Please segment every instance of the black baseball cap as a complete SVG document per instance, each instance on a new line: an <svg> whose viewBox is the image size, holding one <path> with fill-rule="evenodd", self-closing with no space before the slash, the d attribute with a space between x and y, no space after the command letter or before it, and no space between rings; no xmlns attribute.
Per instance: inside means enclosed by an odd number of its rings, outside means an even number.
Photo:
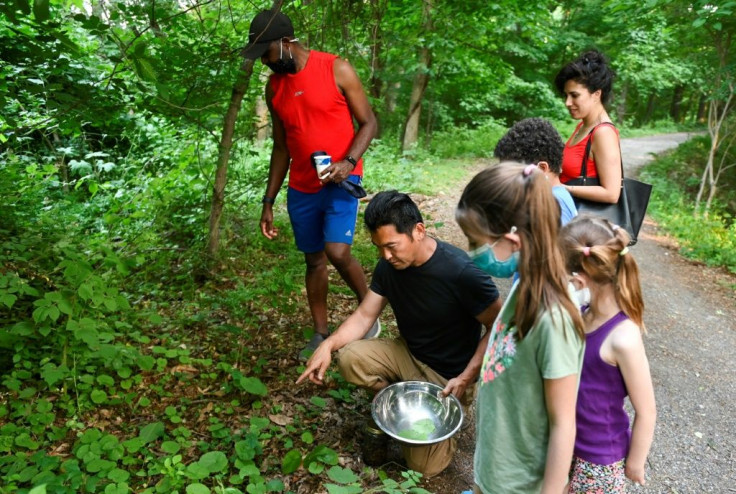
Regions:
<svg viewBox="0 0 736 494"><path fill-rule="evenodd" d="M260 58L267 50L271 42L286 37L293 37L294 33L293 26L289 18L284 14L280 12L272 10L264 10L255 16L250 26L249 37L249 44L245 47L241 53L245 58L252 59Z"/></svg>

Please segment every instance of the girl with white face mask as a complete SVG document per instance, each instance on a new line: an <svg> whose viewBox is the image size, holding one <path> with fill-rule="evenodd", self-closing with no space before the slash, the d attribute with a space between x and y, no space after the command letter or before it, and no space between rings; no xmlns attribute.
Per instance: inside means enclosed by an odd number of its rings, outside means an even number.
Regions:
<svg viewBox="0 0 736 494"><path fill-rule="evenodd" d="M583 215L562 228L561 237L567 268L573 275L573 284L590 292L589 304L584 310L586 346L577 406L577 434L569 493L604 492L611 493L626 492L626 477L639 484L645 484L645 463L653 438L656 416L656 409L652 381L641 335L644 329L642 315L644 307L636 262L628 248L629 237L624 229L611 225L607 220ZM629 419L623 405L627 394L635 411L633 430L629 426Z"/></svg>
<svg viewBox="0 0 736 494"><path fill-rule="evenodd" d="M563 255L558 246L559 208L543 173L536 166L505 162L484 170L474 177L464 190L456 211L456 219L468 238L471 257L477 265L492 276L509 277L518 271L521 277L514 285L493 326L481 369L477 399L476 447L474 463L475 493L561 493L565 486L572 458L575 430L575 402L583 350L583 324L578 306L571 300Z"/></svg>

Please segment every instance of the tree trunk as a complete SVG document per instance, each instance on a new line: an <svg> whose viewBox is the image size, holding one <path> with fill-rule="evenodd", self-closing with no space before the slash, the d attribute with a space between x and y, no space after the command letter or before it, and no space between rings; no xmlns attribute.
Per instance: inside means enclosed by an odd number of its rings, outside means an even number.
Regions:
<svg viewBox="0 0 736 494"><path fill-rule="evenodd" d="M650 94L648 99L646 112L641 124L645 125L651 121L653 116L655 107L656 96L653 92L652 94Z"/></svg>
<svg viewBox="0 0 736 494"><path fill-rule="evenodd" d="M419 52L419 65L417 73L414 78L402 144L402 151L407 151L418 142L418 134L421 111L421 105L423 97L429 81L429 70L431 66L431 50L425 45L420 47ZM431 14L432 4L432 0L425 0L423 3L423 21L422 30L426 33L430 33L433 31Z"/></svg>
<svg viewBox="0 0 736 494"><path fill-rule="evenodd" d="M69 168L66 162L64 153L58 159L57 165L62 182L62 187L64 192L67 193L69 192ZM55 149L60 144L61 140L57 132L53 132L52 136Z"/></svg>
<svg viewBox="0 0 736 494"><path fill-rule="evenodd" d="M244 59L237 78L232 90L230 103L224 118L223 130L219 146L218 160L213 189L212 205L209 221L209 235L207 253L213 259L216 255L219 247L220 229L220 222L224 205L224 191L227 180L227 171L232 145L237 114L240 109L244 95L247 90L253 70L254 60Z"/></svg>
<svg viewBox="0 0 736 494"><path fill-rule="evenodd" d="M618 124L621 125L624 123L626 115L626 101L628 89L628 83L625 82L620 92L618 99L618 104L616 108L617 120Z"/></svg>
<svg viewBox="0 0 736 494"><path fill-rule="evenodd" d="M695 117L696 122L704 122L706 113L706 107L707 99L705 94L701 94L699 100L696 118Z"/></svg>
<svg viewBox="0 0 736 494"><path fill-rule="evenodd" d="M244 95L249 86L255 60L243 59L237 78L232 90L230 103L224 118L223 129L218 149L218 159L213 190L212 204L209 221L209 231L207 253L210 259L214 259L219 249L220 229L220 222L224 205L224 192L227 179L227 171L232 145L237 114L241 107ZM276 11L280 11L283 0L273 0L272 9Z"/></svg>
<svg viewBox="0 0 736 494"><path fill-rule="evenodd" d="M684 85L679 85L675 88L672 100L670 111L670 116L675 123L680 122L681 118L681 108L684 90Z"/></svg>
<svg viewBox="0 0 736 494"><path fill-rule="evenodd" d="M721 133L722 126L734 97L734 85L730 83L729 87L730 91L728 97L720 109L717 99L711 100L708 113L708 129L711 139L711 144L707 161L702 177L695 204L694 214L698 214L706 184L707 182L710 193L710 197L714 196L717 183L714 176L714 166L716 154L720 145ZM710 200L704 209L704 216L707 217Z"/></svg>
<svg viewBox="0 0 736 494"><path fill-rule="evenodd" d="M368 89L369 94L374 101L378 101L381 99L383 86L382 74L383 66L383 42L381 24L382 19L385 12L385 4L382 4L382 0L373 0L371 3L373 25L370 27L371 37L371 46L370 75ZM375 111L378 124L377 137L381 136L382 126L382 112Z"/></svg>
<svg viewBox="0 0 736 494"><path fill-rule="evenodd" d="M267 139L270 134L270 126L269 111L265 99L265 91L257 97L255 105L256 119L257 130L256 135L256 139L258 143L262 143ZM267 81L268 77L264 70L259 78L260 81L263 82L264 88Z"/></svg>

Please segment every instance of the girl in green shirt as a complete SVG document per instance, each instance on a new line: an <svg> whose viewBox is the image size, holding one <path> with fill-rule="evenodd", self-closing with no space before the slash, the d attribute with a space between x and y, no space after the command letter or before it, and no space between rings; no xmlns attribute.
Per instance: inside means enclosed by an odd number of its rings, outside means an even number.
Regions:
<svg viewBox="0 0 736 494"><path fill-rule="evenodd" d="M514 285L493 327L481 369L477 399L476 448L474 463L475 492L487 494L512 493L561 493L565 487L571 463L575 436L575 412L577 388L583 353L583 323L578 309L570 298L564 258L558 244L559 208L542 172L536 166L505 162L486 169L475 176L463 191L456 213L456 219L469 240L470 256L481 269L496 277L509 277L518 271L521 277Z"/></svg>

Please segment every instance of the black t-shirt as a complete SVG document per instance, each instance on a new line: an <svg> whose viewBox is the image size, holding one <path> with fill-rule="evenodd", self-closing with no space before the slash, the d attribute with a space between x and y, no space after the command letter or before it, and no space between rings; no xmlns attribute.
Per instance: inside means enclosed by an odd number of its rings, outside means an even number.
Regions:
<svg viewBox="0 0 736 494"><path fill-rule="evenodd" d="M406 341L409 349L414 356L447 379L455 377L464 370L477 348L481 333L481 323L475 318L500 297L497 288L490 277L473 263L465 252L456 247L438 240L436 250L427 262L420 266L397 270L383 259L379 261L374 271L370 289L388 300L396 317L400 334Z"/></svg>

